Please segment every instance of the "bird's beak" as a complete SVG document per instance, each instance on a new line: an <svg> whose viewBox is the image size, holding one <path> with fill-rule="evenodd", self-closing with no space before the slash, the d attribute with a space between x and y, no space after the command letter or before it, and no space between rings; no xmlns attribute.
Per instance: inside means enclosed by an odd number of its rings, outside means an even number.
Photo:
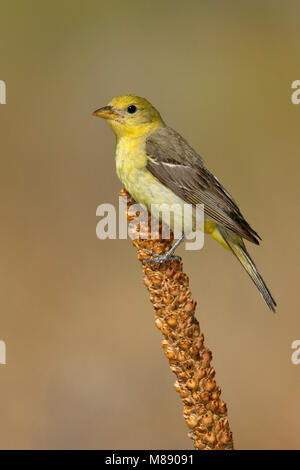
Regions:
<svg viewBox="0 0 300 470"><path fill-rule="evenodd" d="M112 106L105 106L93 112L93 115L105 119L111 120L115 120L120 117L120 114L114 110Z"/></svg>

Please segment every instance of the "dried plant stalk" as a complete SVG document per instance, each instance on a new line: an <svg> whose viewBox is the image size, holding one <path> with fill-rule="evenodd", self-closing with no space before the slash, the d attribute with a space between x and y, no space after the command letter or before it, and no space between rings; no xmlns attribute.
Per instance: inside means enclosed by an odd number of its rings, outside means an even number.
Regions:
<svg viewBox="0 0 300 470"><path fill-rule="evenodd" d="M195 315L196 302L191 299L191 292L189 288L189 279L182 269L182 264L175 259L154 268L142 265L145 273L144 282L150 293L150 299L153 305L155 313L155 324L163 335L162 347L166 356L169 360L170 368L177 378L175 382L175 390L180 394L183 404L183 414L190 431L188 435L194 441L194 445L197 450L211 450L233 449L232 435L227 417L227 408L225 402L220 399L221 391L214 378L215 370L211 365L212 353L204 344L204 337ZM139 238L132 240L133 245L137 248L139 261L143 261L149 257L149 250L159 254L167 252L171 247L173 240L173 234L167 240L162 238L162 228L160 224L159 239L150 239L150 215L147 220L138 224ZM135 216L129 215L128 210L135 202L126 191L122 190L119 195L127 198L127 220L132 221Z"/></svg>

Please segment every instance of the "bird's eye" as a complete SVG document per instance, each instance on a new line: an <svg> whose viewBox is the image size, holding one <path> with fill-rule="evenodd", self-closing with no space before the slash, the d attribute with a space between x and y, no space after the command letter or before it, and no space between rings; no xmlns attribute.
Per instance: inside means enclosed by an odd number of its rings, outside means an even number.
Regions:
<svg viewBox="0 0 300 470"><path fill-rule="evenodd" d="M134 105L129 105L127 108L127 112L131 114L133 114L137 111L137 107Z"/></svg>

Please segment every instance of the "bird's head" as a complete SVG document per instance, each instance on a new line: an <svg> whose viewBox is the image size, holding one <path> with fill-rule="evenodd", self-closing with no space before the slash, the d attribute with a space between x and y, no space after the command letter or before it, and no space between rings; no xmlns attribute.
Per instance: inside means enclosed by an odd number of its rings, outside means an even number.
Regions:
<svg viewBox="0 0 300 470"><path fill-rule="evenodd" d="M147 136L149 134L159 126L165 126L159 113L146 99L133 95L124 95L113 99L109 104L95 111L92 115L107 119L114 132L118 138L126 136L131 137Z"/></svg>

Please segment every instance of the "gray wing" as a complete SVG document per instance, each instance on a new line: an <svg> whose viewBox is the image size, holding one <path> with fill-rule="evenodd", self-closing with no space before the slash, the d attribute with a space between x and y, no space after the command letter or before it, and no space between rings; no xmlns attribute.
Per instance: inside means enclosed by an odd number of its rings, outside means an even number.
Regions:
<svg viewBox="0 0 300 470"><path fill-rule="evenodd" d="M204 211L206 216L242 237L258 245L260 236L251 228L242 215L235 201L223 187L212 173L209 172L201 158L186 141L177 132L170 128L166 127L161 127L150 135L146 141L147 169L163 184L170 189L179 197L187 203L195 205L198 204L204 204Z"/></svg>

